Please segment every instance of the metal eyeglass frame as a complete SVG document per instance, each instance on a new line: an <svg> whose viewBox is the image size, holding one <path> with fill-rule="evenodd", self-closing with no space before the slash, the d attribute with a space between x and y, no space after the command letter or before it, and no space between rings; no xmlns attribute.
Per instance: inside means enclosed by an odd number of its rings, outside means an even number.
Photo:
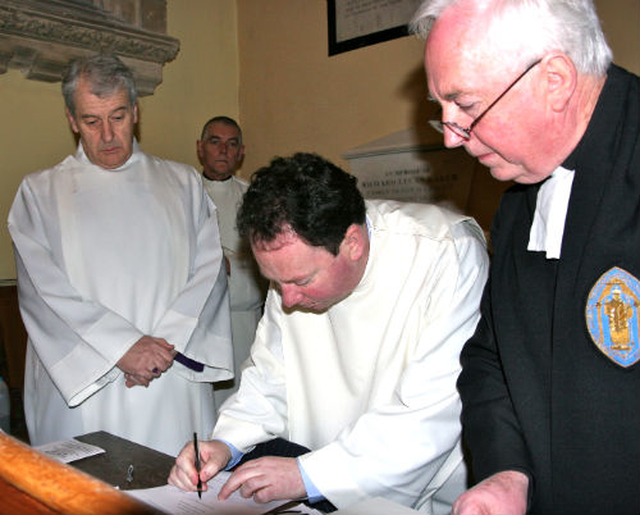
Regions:
<svg viewBox="0 0 640 515"><path fill-rule="evenodd" d="M463 128L454 122L443 121L439 120L430 120L429 124L439 132L444 134L444 127L448 128L458 136L466 140L470 138L472 130L489 111L532 69L542 61L542 59L538 59L526 68L499 96L483 111L475 118L467 128Z"/></svg>

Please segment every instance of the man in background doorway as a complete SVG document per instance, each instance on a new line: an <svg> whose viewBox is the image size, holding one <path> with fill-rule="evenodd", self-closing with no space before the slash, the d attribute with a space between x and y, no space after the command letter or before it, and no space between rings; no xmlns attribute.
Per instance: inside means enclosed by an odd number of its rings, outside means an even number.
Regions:
<svg viewBox="0 0 640 515"><path fill-rule="evenodd" d="M218 408L238 387L242 365L249 355L249 351L254 339L256 328L262 313L267 283L261 277L252 255L248 242L240 237L236 229L236 214L243 195L248 187L247 183L234 175L241 163L244 156L244 148L241 128L234 119L226 116L216 116L204 124L200 140L197 141L197 154L203 168L202 175L204 186L217 208L219 228L228 278L231 307L231 316L234 357L235 379L215 383L214 394Z"/></svg>

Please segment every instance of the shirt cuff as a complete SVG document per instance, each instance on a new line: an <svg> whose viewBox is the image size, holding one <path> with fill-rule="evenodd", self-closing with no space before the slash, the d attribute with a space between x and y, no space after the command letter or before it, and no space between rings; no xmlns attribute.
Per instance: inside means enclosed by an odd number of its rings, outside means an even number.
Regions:
<svg viewBox="0 0 640 515"><path fill-rule="evenodd" d="M307 495L308 500L311 504L319 502L325 500L325 498L320 492L311 480L305 471L299 459L296 459L298 466L305 488Z"/></svg>
<svg viewBox="0 0 640 515"><path fill-rule="evenodd" d="M229 449L231 453L231 457L226 466L223 470L227 471L234 467L242 458L245 454L240 451L232 444L226 440L218 439L218 440L226 445Z"/></svg>

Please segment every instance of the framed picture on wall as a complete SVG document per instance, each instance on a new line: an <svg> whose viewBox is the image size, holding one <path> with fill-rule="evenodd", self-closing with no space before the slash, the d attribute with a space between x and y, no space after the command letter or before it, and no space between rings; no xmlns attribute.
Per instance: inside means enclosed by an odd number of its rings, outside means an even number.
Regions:
<svg viewBox="0 0 640 515"><path fill-rule="evenodd" d="M330 56L381 42L390 40L408 35L407 26L422 0L327 0L328 28L328 52Z"/></svg>

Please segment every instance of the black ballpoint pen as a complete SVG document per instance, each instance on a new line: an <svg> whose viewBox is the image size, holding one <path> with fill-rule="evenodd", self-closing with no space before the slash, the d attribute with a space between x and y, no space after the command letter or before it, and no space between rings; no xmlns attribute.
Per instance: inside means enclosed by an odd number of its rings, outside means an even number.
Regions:
<svg viewBox="0 0 640 515"><path fill-rule="evenodd" d="M200 476L200 472L201 468L199 451L197 433L194 431L193 438L195 454L195 467L198 474L197 489L198 495L201 500L202 494L202 482Z"/></svg>

